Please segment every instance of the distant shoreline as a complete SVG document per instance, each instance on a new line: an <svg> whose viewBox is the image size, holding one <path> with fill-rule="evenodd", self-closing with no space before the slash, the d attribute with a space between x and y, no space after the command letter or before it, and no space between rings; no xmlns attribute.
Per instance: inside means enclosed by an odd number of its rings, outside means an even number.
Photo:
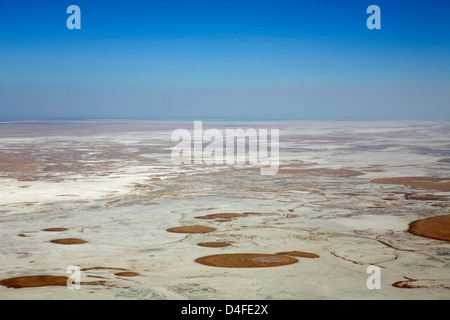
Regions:
<svg viewBox="0 0 450 320"><path fill-rule="evenodd" d="M372 119L358 118L344 118L340 119L330 118L261 118L219 118L197 117L189 118L159 118L137 117L35 117L31 116L17 117L14 116L0 117L0 124L39 124L64 122L89 121L103 121L107 122L122 121L147 121L170 122L185 122L203 120L201 121L216 122L273 122L277 121L290 122L298 121L339 122L367 122L390 121L450 121L450 118L386 118L376 118Z"/></svg>

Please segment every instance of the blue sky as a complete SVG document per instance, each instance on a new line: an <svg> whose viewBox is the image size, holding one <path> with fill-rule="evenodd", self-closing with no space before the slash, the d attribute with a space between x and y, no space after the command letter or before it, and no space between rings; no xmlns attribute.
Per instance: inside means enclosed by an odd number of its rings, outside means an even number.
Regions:
<svg viewBox="0 0 450 320"><path fill-rule="evenodd" d="M327 1L323 0L293 1L236 1L232 0L186 1L165 0L133 1L58 0L52 1L0 0L0 117L87 117L208 120L213 119L336 119L340 120L450 118L450 1ZM376 3L381 9L381 30L370 30L366 27L367 7ZM67 8L72 3L81 8L81 30L70 30L66 28Z"/></svg>

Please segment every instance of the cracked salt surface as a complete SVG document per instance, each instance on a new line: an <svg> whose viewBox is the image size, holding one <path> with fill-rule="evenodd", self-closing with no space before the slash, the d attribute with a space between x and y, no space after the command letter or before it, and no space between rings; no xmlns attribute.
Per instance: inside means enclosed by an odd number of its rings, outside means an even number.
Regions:
<svg viewBox="0 0 450 320"><path fill-rule="evenodd" d="M16 289L0 286L0 299L307 299L450 299L449 286L450 242L416 236L407 232L409 223L416 220L449 214L448 191L414 188L405 185L379 184L370 182L378 178L410 176L448 177L449 162L439 161L450 153L449 123L441 121L333 122L286 122L238 123L232 125L280 129L280 173L273 176L260 176L256 166L173 166L170 159L170 132L177 128L192 128L192 123L142 122L93 124L86 128L82 123L53 128L39 128L43 136L35 136L32 126L11 128L0 125L0 242L0 279L46 274L65 277L68 265L78 265L83 268L82 281L96 281L97 285L83 285L81 290L69 290L64 287L47 287ZM216 268L194 262L201 257L218 254L255 253L272 255L276 252L309 252L320 257L313 259L298 257L299 263L268 268ZM368 290L366 268L371 264L379 265L382 271L382 290ZM217 229L211 233L187 234L166 232L170 228L199 224ZM243 214L247 212L260 213L223 221L216 219L199 220L195 217L226 213ZM120 268L140 276L120 278L108 269L86 269L99 267ZM49 242L59 238L73 238L88 241L78 245L61 245ZM225 242L233 245L213 248L196 245L210 242ZM254 261L265 262L282 258L269 256ZM229 124L214 123L210 125L224 130ZM361 171L361 175L346 175L344 170ZM42 231L49 228L68 228L59 232ZM435 200L414 200L430 198L431 194ZM15 152L15 159L6 157ZM376 172L364 172L374 167Z"/></svg>

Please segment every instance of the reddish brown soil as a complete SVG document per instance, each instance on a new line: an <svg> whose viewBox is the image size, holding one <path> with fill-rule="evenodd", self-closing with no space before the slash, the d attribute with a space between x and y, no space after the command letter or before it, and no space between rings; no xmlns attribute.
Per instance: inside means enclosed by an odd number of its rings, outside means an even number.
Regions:
<svg viewBox="0 0 450 320"><path fill-rule="evenodd" d="M82 271L97 270L113 270L128 271L127 269L121 268L105 267L92 267L88 268L84 268L80 270Z"/></svg>
<svg viewBox="0 0 450 320"><path fill-rule="evenodd" d="M196 244L199 246L208 247L224 247L229 246L232 244L225 242L202 242L204 243L200 243Z"/></svg>
<svg viewBox="0 0 450 320"><path fill-rule="evenodd" d="M37 163L36 159L32 156L25 153L21 152L19 153L7 153L9 154L0 153L0 171L7 172L28 172L36 170Z"/></svg>
<svg viewBox="0 0 450 320"><path fill-rule="evenodd" d="M287 169L280 168L278 172L282 174L299 174L322 175L330 176L345 177L350 177L357 176L365 174L364 173L359 171L354 170L342 169L334 169L322 168L300 169L291 169L285 168Z"/></svg>
<svg viewBox="0 0 450 320"><path fill-rule="evenodd" d="M223 213L211 214L203 216L198 216L194 218L199 219L214 220L217 222L226 222L230 221L235 218L244 217L252 215L257 215L261 213L253 212L246 212L241 214L237 213Z"/></svg>
<svg viewBox="0 0 450 320"><path fill-rule="evenodd" d="M236 268L248 268L271 267L286 265L291 264L298 262L298 260L294 258L287 256L271 254L264 254L244 253L239 254L226 254L212 255L199 258L194 261L209 266L217 267Z"/></svg>
<svg viewBox="0 0 450 320"><path fill-rule="evenodd" d="M134 272L119 272L114 274L117 276L128 277L140 276L139 275L141 274Z"/></svg>
<svg viewBox="0 0 450 320"><path fill-rule="evenodd" d="M439 190L450 191L450 178L423 177L392 177L390 178L381 178L372 180L373 183L388 184L394 184L407 185L411 187L416 188L432 189Z"/></svg>
<svg viewBox="0 0 450 320"><path fill-rule="evenodd" d="M65 228L48 228L46 229L41 230L43 231L56 232L66 231L69 229Z"/></svg>
<svg viewBox="0 0 450 320"><path fill-rule="evenodd" d="M88 242L81 239L73 238L66 238L64 239L59 239L51 240L50 242L59 244L68 245L83 244Z"/></svg>
<svg viewBox="0 0 450 320"><path fill-rule="evenodd" d="M66 286L67 281L68 277L62 276L39 275L37 276L28 276L20 277L5 279L0 281L0 285L12 288L40 287L45 286Z"/></svg>
<svg viewBox="0 0 450 320"><path fill-rule="evenodd" d="M415 221L409 224L408 232L420 236L435 239L441 240L450 241L450 215L444 215Z"/></svg>
<svg viewBox="0 0 450 320"><path fill-rule="evenodd" d="M393 287L405 289L423 288L425 288L426 287L414 285L411 284L412 281L408 281L410 280L406 281L399 281L392 284Z"/></svg>
<svg viewBox="0 0 450 320"><path fill-rule="evenodd" d="M0 281L0 285L2 285L11 288L27 288L49 286L66 286L67 284L68 277L62 276L37 275L39 276L30 276L18 277L6 279ZM93 281L91 282L81 282L80 285L103 286L110 287L114 287L114 285L111 285L104 281Z"/></svg>
<svg viewBox="0 0 450 320"><path fill-rule="evenodd" d="M419 282L420 284L420 279L412 279L407 277L403 277L407 279L406 281L399 281L392 284L393 287L404 289L409 289L424 288L428 289L437 288L450 289L450 287L447 286L441 283L435 281L431 281L430 280L429 285L422 285L414 284L415 282Z"/></svg>
<svg viewBox="0 0 450 320"><path fill-rule="evenodd" d="M192 226L187 226L170 228L165 231L179 233L206 233L211 232L216 230L215 228L203 226L196 225Z"/></svg>
<svg viewBox="0 0 450 320"><path fill-rule="evenodd" d="M293 256L305 258L318 258L321 256L312 253L296 251L291 251L289 252L285 252L275 253L281 255Z"/></svg>
<svg viewBox="0 0 450 320"><path fill-rule="evenodd" d="M198 219L231 219L244 216L246 215L235 213L220 213L216 214L212 214L203 216L198 216L194 218Z"/></svg>
<svg viewBox="0 0 450 320"><path fill-rule="evenodd" d="M409 193L405 193L405 199L408 200L430 201L447 201L448 199L446 196L434 195L431 194L417 195Z"/></svg>

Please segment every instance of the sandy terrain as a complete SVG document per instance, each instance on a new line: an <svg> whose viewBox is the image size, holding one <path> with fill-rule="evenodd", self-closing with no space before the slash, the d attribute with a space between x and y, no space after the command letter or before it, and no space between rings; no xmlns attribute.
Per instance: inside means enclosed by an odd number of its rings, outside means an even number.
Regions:
<svg viewBox="0 0 450 320"><path fill-rule="evenodd" d="M192 130L193 122L109 121L0 123L0 299L450 299L449 183L450 123L436 121L334 122L204 123L204 128L280 128L280 171L274 176L261 176L258 165L174 165L171 161L171 132L179 127ZM66 287L67 267L73 265L81 268L81 289L70 290ZM366 286L369 265L381 267L381 290L369 290Z"/></svg>

